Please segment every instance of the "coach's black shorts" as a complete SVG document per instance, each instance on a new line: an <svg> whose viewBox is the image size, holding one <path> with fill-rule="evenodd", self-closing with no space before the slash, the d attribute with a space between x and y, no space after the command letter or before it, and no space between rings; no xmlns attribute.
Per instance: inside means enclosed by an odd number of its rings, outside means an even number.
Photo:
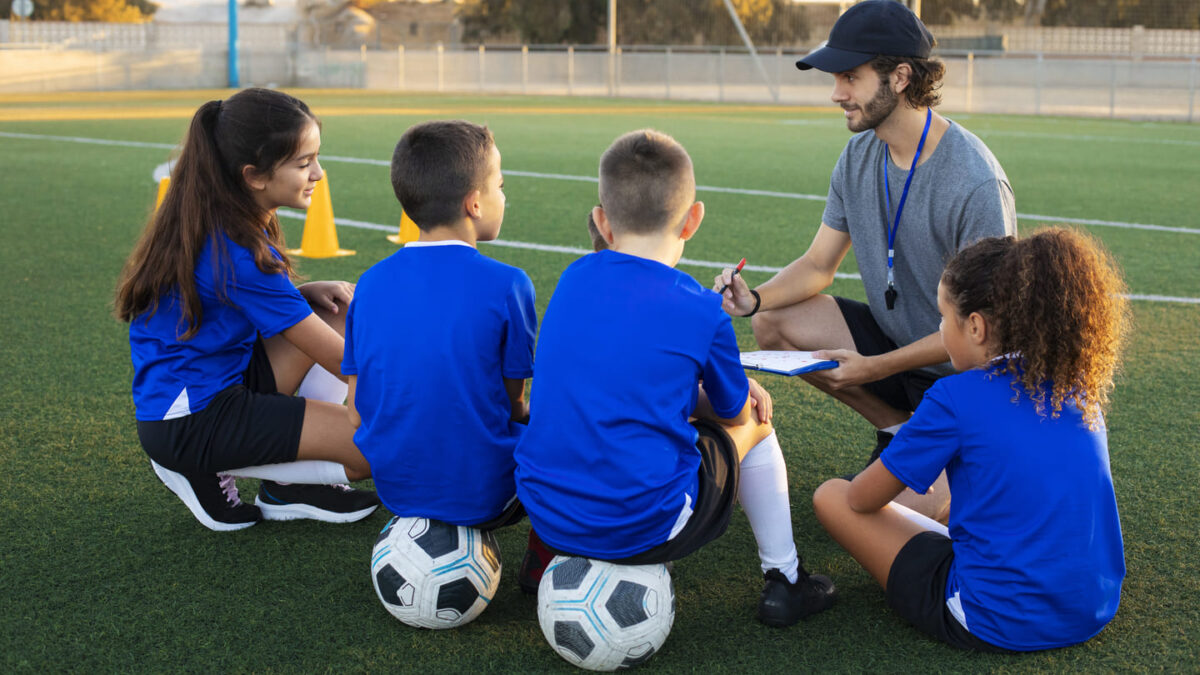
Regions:
<svg viewBox="0 0 1200 675"><path fill-rule="evenodd" d="M683 558L723 535L728 526L736 499L740 474L737 447L721 425L707 420L694 420L693 424L699 433L696 445L702 458L698 476L698 489L692 513L682 530L672 539L635 555L610 561L619 564L640 565L662 563Z"/></svg>
<svg viewBox="0 0 1200 675"><path fill-rule="evenodd" d="M837 304L853 338L856 351L865 356L874 356L898 349L898 345L887 336L879 326L872 315L868 305L857 301L835 296ZM862 385L893 408L909 412L915 411L926 391L939 377L920 369L898 373L881 380Z"/></svg>
<svg viewBox="0 0 1200 675"><path fill-rule="evenodd" d="M142 446L151 459L168 469L184 473L194 472L213 473L244 467L296 461L305 409L305 399L278 393L272 369L260 336L256 343L241 384L233 385L219 392L203 410L175 419L159 421L137 421L137 430Z"/></svg>
<svg viewBox="0 0 1200 675"><path fill-rule="evenodd" d="M903 546L893 563L887 580L886 593L888 604L904 619L925 633L960 649L999 653L1014 653L1010 650L988 643L973 635L955 618L946 605L945 592L947 579L954 557L951 539L937 532L927 531L916 535Z"/></svg>

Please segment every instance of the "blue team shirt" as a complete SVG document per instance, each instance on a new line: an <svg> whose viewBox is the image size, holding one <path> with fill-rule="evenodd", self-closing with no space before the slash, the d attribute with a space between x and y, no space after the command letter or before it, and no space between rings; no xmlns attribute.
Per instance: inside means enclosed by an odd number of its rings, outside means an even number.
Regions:
<svg viewBox="0 0 1200 675"><path fill-rule="evenodd" d="M217 233L221 247L210 236L196 260L194 277L202 312L198 332L186 342L177 338L187 329L180 321L182 312L177 288L162 296L156 312L142 314L130 322L129 334L134 374L132 390L138 420L149 421L172 419L203 410L217 393L232 385L242 383L242 376L249 362L257 335L269 338L293 326L313 313L311 308L285 273L264 273L258 268L251 251L235 243L223 233ZM223 300L216 290L222 286L226 296ZM225 249L225 256L220 255L219 248Z"/></svg>
<svg viewBox="0 0 1200 675"><path fill-rule="evenodd" d="M371 466L374 483L382 502L396 515L432 518L455 524L475 525L498 516L515 495L513 451L525 427L510 420L512 407L502 378L525 379L533 375L533 352L537 324L533 284L522 270L490 259L468 245L459 243L435 246L409 245L367 270L359 281L347 317L343 373L357 377L354 403L362 421L353 439Z"/></svg>
<svg viewBox="0 0 1200 675"><path fill-rule="evenodd" d="M606 250L580 258L562 274L543 320L537 352L537 374L532 390L530 427L517 448L517 494L542 540L560 550L602 559L623 558L665 542L688 499L695 500L700 462L695 428L687 422L697 403L697 384L701 380L718 416L732 417L739 413L748 397L748 381L741 366L734 330L719 296L677 270L654 261Z"/></svg>
<svg viewBox="0 0 1200 675"><path fill-rule="evenodd" d="M955 555L946 586L947 600L958 594L968 631L991 644L1022 651L1053 648L1084 642L1099 632L1116 613L1125 571L1122 537L1109 465L1106 430L1088 430L1077 407L1065 405L1058 419L1039 416L1027 394L1014 392L1011 377L976 369L941 379L928 390L920 406L880 456L887 469L916 492L924 492L945 467L953 502L948 526Z"/></svg>

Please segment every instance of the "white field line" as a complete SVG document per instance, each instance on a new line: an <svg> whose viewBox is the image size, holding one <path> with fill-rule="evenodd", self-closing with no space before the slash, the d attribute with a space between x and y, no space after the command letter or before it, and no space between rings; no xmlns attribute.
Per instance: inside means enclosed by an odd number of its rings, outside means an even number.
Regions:
<svg viewBox="0 0 1200 675"><path fill-rule="evenodd" d="M12 138L30 140L44 140L125 147L134 147L173 150L174 144L127 141L81 137L0 132L0 138ZM1037 220L1194 234L1200 234L1200 229L1122 222L1022 214L1018 213L1018 217ZM703 191L819 201L825 201L825 196L735 188L697 186L697 191ZM587 249L514 241L498 240L486 243L497 246L578 255L587 253ZM599 182L595 177L562 174L505 170L505 175L586 182ZM1200 304L1200 298L1194 298L1146 294L1128 294L1130 300L1194 304ZM345 218L335 218L336 225L387 232L397 231L399 227ZM389 161L328 155L321 158L326 161L382 166L389 166ZM735 266L730 262L701 261L683 258L679 264L712 269L721 269ZM747 264L745 270L775 274L783 268ZM287 218L303 219L305 214L281 208L279 214ZM842 279L862 279L858 274L837 273L834 277Z"/></svg>
<svg viewBox="0 0 1200 675"><path fill-rule="evenodd" d="M1200 235L1200 228L1195 228L1117 221L1056 216L1050 215L1017 213L1018 218L1049 223L1064 223L1138 230ZM0 138L10 138L32 140L44 140L127 147L137 147L172 150L177 146L172 144L125 141L79 137L0 132ZM697 186L697 191L781 198L822 202L826 200L825 195L770 191L753 189L706 186ZM505 170L505 174L514 176L593 183L598 182L597 177L552 173ZM330 155L324 155L322 161L369 165L385 167L389 165L388 160L381 160Z"/></svg>
<svg viewBox="0 0 1200 675"><path fill-rule="evenodd" d="M583 248L505 240L496 240L482 243L500 247L558 253L576 256L582 256L592 251ZM335 217L335 225L393 233L398 232L398 225L389 225L351 219ZM1128 294L1126 298L1143 301L1194 304L1200 304L1200 298L1192 298L1160 295ZM737 263L696 260L682 257L678 264L688 266L712 269L733 268ZM784 268L780 267L747 264L742 268L747 271L776 274ZM305 213L289 209L278 209L278 215L288 218L302 220L306 217ZM835 273L837 279L861 280L861 275L850 273Z"/></svg>

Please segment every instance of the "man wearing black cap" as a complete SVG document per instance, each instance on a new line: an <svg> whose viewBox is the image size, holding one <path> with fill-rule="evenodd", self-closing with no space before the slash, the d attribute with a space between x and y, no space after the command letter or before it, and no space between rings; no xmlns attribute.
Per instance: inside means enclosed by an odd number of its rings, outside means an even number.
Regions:
<svg viewBox="0 0 1200 675"><path fill-rule="evenodd" d="M753 316L754 335L762 349L822 350L819 354L838 361L840 367L803 376L808 382L852 407L878 429L872 462L915 409L927 388L938 378L953 371L938 334L937 287L943 267L956 251L981 238L1016 234L1016 217L1012 189L998 161L977 137L933 111L945 66L929 57L935 40L911 10L895 0L866 0L851 7L836 22L826 43L796 63L801 70L814 68L834 74L833 101L842 107L848 128L854 133L834 168L821 226L807 252L757 289L750 290L741 276L725 270L715 280L717 290L728 284L723 307L733 316ZM821 294L833 281L835 270L853 247L869 303ZM898 500L932 517L942 516L950 498L943 479L926 496L904 495Z"/></svg>

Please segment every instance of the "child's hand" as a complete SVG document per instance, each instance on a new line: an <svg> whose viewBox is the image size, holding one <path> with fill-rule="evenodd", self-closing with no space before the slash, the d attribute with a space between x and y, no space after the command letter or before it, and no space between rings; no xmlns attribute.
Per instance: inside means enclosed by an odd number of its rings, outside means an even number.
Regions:
<svg viewBox="0 0 1200 675"><path fill-rule="evenodd" d="M344 281L316 281L303 284L298 289L313 308L323 309L335 315L340 313L341 308L348 307L353 297L355 285Z"/></svg>
<svg viewBox="0 0 1200 675"><path fill-rule="evenodd" d="M770 421L773 414L773 403L770 394L754 379L748 378L750 386L750 398L752 411L761 425Z"/></svg>
<svg viewBox="0 0 1200 675"><path fill-rule="evenodd" d="M747 284L740 274L733 274L733 268L725 268L714 279L713 291L723 295L722 309L732 316L739 317L748 315L755 307L756 301Z"/></svg>

